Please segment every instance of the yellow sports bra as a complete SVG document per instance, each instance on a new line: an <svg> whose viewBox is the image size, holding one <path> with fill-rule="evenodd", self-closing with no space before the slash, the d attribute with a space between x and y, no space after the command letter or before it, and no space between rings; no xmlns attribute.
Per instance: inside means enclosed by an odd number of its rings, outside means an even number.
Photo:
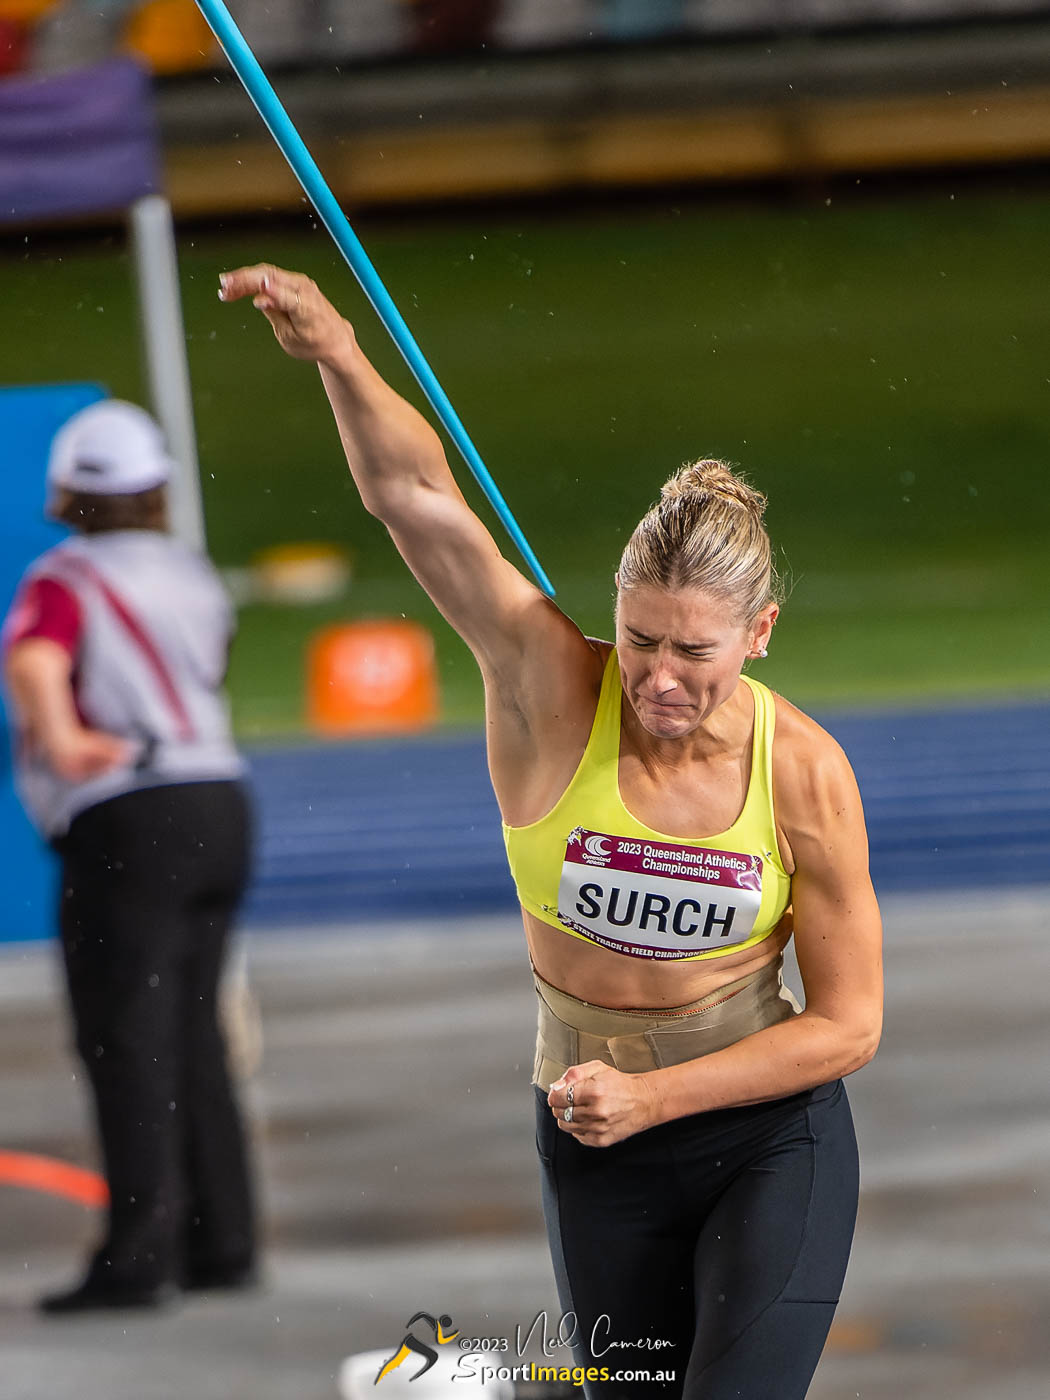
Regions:
<svg viewBox="0 0 1050 1400"><path fill-rule="evenodd" d="M790 881L778 851L772 794L772 747L775 723L774 695L760 683L742 676L754 696L755 710L751 775L743 809L731 827L719 835L695 840L666 836L635 819L621 800L618 779L622 691L615 649L608 658L593 726L580 764L564 793L547 816L525 826L502 825L509 863L522 906L542 921L569 934L627 956L672 961L720 957L756 945L770 935L791 902Z"/></svg>

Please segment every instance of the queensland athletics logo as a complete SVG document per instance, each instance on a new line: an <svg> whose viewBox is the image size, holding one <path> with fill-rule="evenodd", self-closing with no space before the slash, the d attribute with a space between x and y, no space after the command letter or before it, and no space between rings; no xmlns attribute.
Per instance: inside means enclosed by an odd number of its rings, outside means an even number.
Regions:
<svg viewBox="0 0 1050 1400"><path fill-rule="evenodd" d="M568 847L579 846L579 858L582 863L589 865L607 867L613 858L615 839L602 833L590 832L578 826L569 835L567 843Z"/></svg>

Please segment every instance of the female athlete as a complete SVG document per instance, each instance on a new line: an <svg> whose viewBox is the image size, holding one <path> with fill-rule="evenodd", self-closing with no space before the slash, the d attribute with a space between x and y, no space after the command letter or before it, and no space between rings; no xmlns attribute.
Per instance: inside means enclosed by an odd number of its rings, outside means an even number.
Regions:
<svg viewBox="0 0 1050 1400"><path fill-rule="evenodd" d="M857 786L841 749L816 723L741 671L747 659L764 656L778 610L762 497L716 461L681 469L634 531L618 567L614 645L589 639L507 561L457 489L435 431L382 380L361 352L352 329L308 278L264 265L224 274L219 295L227 302L250 296L290 356L317 362L364 506L384 523L415 576L472 650L484 678L490 768L522 909L538 995L539 1033L534 1076L547 1224L563 1307L577 1317L576 1362L591 1369L585 1392L593 1400L658 1393L698 1400L798 1400L806 1394L839 1297L854 1228L858 1180L855 1136L841 1079L873 1057L881 1028L880 919L868 872L866 834ZM792 933L806 997L802 1011L781 982L782 952ZM618 1381L620 1372L642 1368L676 1375L664 1383Z"/></svg>

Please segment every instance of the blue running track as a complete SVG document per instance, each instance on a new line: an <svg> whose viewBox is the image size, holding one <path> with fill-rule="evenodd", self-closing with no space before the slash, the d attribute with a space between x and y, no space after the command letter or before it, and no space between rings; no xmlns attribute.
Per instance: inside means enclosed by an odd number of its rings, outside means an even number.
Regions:
<svg viewBox="0 0 1050 1400"><path fill-rule="evenodd" d="M251 926L313 923L510 909L515 903L503 849L498 811L488 783L483 740L474 735L283 749L255 753L252 760L261 827L258 871L243 920ZM875 883L880 893L920 889L996 887L1050 882L1050 703L1004 707L825 715L820 720L843 744L857 773L867 810Z"/></svg>

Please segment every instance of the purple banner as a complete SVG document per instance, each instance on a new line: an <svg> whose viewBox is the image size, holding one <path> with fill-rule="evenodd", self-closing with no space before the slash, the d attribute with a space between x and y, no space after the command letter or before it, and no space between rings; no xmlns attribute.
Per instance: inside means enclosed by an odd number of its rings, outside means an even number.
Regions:
<svg viewBox="0 0 1050 1400"><path fill-rule="evenodd" d="M761 891L762 861L756 855L730 852L704 847L616 836L576 827L568 837L565 859L567 863L606 868L630 874L657 874L672 879L714 883L725 887Z"/></svg>
<svg viewBox="0 0 1050 1400"><path fill-rule="evenodd" d="M159 190L161 183L149 75L134 59L118 58L92 67L58 75L0 79L0 225L123 209L138 197Z"/></svg>

